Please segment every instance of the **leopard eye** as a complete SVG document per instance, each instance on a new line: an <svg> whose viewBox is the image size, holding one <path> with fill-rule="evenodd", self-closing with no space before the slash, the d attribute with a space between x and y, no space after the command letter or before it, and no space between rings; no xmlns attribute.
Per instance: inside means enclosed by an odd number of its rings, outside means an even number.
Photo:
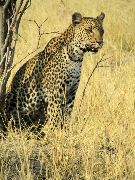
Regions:
<svg viewBox="0 0 135 180"><path fill-rule="evenodd" d="M85 29L87 33L92 33L92 28L90 27Z"/></svg>

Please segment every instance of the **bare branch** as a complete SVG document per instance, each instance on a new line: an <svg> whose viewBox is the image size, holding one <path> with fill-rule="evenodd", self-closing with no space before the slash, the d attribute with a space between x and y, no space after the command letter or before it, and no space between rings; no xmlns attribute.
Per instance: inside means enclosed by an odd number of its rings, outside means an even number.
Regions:
<svg viewBox="0 0 135 180"><path fill-rule="evenodd" d="M105 66L102 65L97 67L112 67L114 66L104 65Z"/></svg>
<svg viewBox="0 0 135 180"><path fill-rule="evenodd" d="M8 80L6 77L7 77L7 66L6 66L5 65L4 74L2 77L2 82L0 88L0 96L1 94L0 98L1 96L0 103L3 103L0 105L4 104L3 99L4 101L5 97L6 93L5 94L6 90L7 79ZM7 51L5 55L6 56L5 61L6 59L5 64L8 65L7 64L9 56L9 47L7 47ZM0 107L1 110L1 105Z"/></svg>
<svg viewBox="0 0 135 180"><path fill-rule="evenodd" d="M44 23L48 20L48 16L40 25L40 27L42 27Z"/></svg>
<svg viewBox="0 0 135 180"><path fill-rule="evenodd" d="M104 61L108 60L109 59L113 57L104 58L105 54L103 54L103 56L101 58L96 64L89 76L87 82L85 86L82 94L82 98L80 104L79 111L79 113L82 105L82 104L85 94L86 90L90 80L93 75L95 71L98 67L105 67L107 66L98 65L100 64ZM81 130L81 132L82 132L84 128L87 121L87 119L86 119Z"/></svg>
<svg viewBox="0 0 135 180"><path fill-rule="evenodd" d="M39 48L38 49L36 48L31 52L29 53L17 63L13 65L10 69L10 71L14 69L14 68L28 57L38 50Z"/></svg>
<svg viewBox="0 0 135 180"><path fill-rule="evenodd" d="M0 65L1 67L3 64L5 65L3 74L2 75L2 80L0 86L0 109L2 108L1 106L4 105L6 92L6 85L8 80L10 76L11 71L11 67L13 63L13 60L16 46L17 38L18 40L17 35L14 41L13 40L13 35L16 34L18 35L18 31L20 22L23 15L27 8L30 6L29 3L31 4L31 0L28 0L24 3L23 4L24 0L20 0L20 2L17 9L13 8L15 9L15 13L13 15L12 19L9 18L7 23L8 27L8 31L4 45L2 49L4 56Z"/></svg>
<svg viewBox="0 0 135 180"><path fill-rule="evenodd" d="M27 21L34 22L37 26L39 28L41 28L43 25L48 19L47 17L43 22L39 25L36 20L28 19L23 19Z"/></svg>
<svg viewBox="0 0 135 180"><path fill-rule="evenodd" d="M60 34L62 34L58 31L53 31L55 32L48 32L43 34L57 34L55 33Z"/></svg>
<svg viewBox="0 0 135 180"><path fill-rule="evenodd" d="M32 20L30 19L26 21L33 22L34 22L38 29L38 42L37 40L38 44L37 42L37 47L36 47L38 50L41 37L46 33L42 32L41 33L41 29L43 25L48 19L47 17L43 22L39 25L36 20Z"/></svg>
<svg viewBox="0 0 135 180"><path fill-rule="evenodd" d="M5 11L6 9L11 1L12 0L7 0L4 6L3 7Z"/></svg>
<svg viewBox="0 0 135 180"><path fill-rule="evenodd" d="M5 53L1 61L0 62L0 69L1 69L5 60L6 54L7 53Z"/></svg>
<svg viewBox="0 0 135 180"><path fill-rule="evenodd" d="M58 32L60 31L58 31L54 32L44 33L44 32L40 34L38 31L38 37L37 44L35 49L29 53L17 63L12 66L10 70L12 70L19 64L31 55L35 53L38 49L40 49L39 43L40 43L41 36L46 35L44 34L49 34L53 33L62 34ZM34 20L29 20L32 21Z"/></svg>
<svg viewBox="0 0 135 180"><path fill-rule="evenodd" d="M56 33L60 34L62 34L57 31L55 32L46 33L41 31L41 29L43 25L48 19L47 17L41 24L38 24L36 20L32 20L30 19L26 21L35 22L33 23L37 26L38 32L38 36L37 45L35 49L31 52L29 53L17 63L12 66L8 69L8 72L11 72L12 69L16 67L17 64L21 63L25 59L38 50L40 47L39 45L41 37L46 34ZM18 28L21 18L23 14L27 8L28 7L28 3L31 1L27 0L26 4L25 5L21 11L19 13L19 18L17 20L15 29L16 31L14 32L18 35L19 35L18 32ZM17 40L16 38L15 41Z"/></svg>
<svg viewBox="0 0 135 180"><path fill-rule="evenodd" d="M105 54L103 54L102 58L97 62L91 73L88 78L87 82L83 91L82 99L82 101L86 91L86 89L90 80L90 79L94 73L97 68L98 68L100 63L112 57L106 58L104 59ZM101 67L101 66L100 65L100 67ZM102 65L102 67L103 67L103 66Z"/></svg>
<svg viewBox="0 0 135 180"><path fill-rule="evenodd" d="M16 34L17 38L18 41L18 36L24 40L26 44L27 41L23 36L15 31L14 32L13 30L14 34Z"/></svg>
<svg viewBox="0 0 135 180"><path fill-rule="evenodd" d="M34 22L36 25L38 29L38 38L36 47L33 51L29 53L17 63L13 65L10 69L10 72L13 68L17 67L15 66L17 65L23 61L28 57L38 50L40 48L39 45L41 37L46 33L42 32L41 33L41 28L45 22L46 22L48 18L46 18L40 25L35 21L37 20L30 20L30 19L26 21Z"/></svg>
<svg viewBox="0 0 135 180"><path fill-rule="evenodd" d="M25 10L27 10L31 5L31 0L27 0L29 1L29 5L27 6ZM27 2L26 1L26 3L27 3Z"/></svg>
<svg viewBox="0 0 135 180"><path fill-rule="evenodd" d="M24 6L22 10L21 12L20 10L20 14L18 19L16 23L15 29L17 34L18 34L19 25L22 17L27 8L30 7L28 5L29 1L31 5L31 0L27 0L27 1Z"/></svg>
<svg viewBox="0 0 135 180"><path fill-rule="evenodd" d="M11 4L12 11L13 13L11 14L15 14L16 6L13 4Z"/></svg>
<svg viewBox="0 0 135 180"><path fill-rule="evenodd" d="M14 33L18 34L19 25L21 20L22 16L27 8L28 7L28 3L31 1L28 0L27 1L24 6L22 10L23 11L20 11L19 17L16 23L16 27L15 28L16 32ZM13 53L12 56L14 56L15 48L17 39L16 37L14 47L14 51L11 53ZM10 68L8 70L10 73L12 69L10 65ZM13 61L13 57L10 61L12 62ZM11 65L12 65L12 64L11 63Z"/></svg>
<svg viewBox="0 0 135 180"><path fill-rule="evenodd" d="M4 46L2 49L2 50L4 53L7 47L8 45L9 47L9 39L12 38L13 32L12 31L17 19L18 15L19 12L23 3L23 0L21 0L17 9L12 19L12 20L9 30L8 28L8 33L5 41Z"/></svg>

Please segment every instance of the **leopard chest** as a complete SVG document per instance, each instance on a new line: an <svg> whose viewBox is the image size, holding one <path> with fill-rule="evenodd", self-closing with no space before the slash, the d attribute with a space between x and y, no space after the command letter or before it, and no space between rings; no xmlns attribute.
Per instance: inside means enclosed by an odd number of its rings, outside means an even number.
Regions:
<svg viewBox="0 0 135 180"><path fill-rule="evenodd" d="M71 94L71 92L76 91L78 87L80 79L81 73L82 62L71 62L68 69L67 73L67 77L66 84L67 94Z"/></svg>

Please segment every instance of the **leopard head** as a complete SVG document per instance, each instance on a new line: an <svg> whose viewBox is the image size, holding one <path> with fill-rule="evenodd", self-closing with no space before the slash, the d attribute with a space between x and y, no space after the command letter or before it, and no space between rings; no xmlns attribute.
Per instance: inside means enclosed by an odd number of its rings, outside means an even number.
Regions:
<svg viewBox="0 0 135 180"><path fill-rule="evenodd" d="M91 17L81 17L83 16L79 13L77 12L72 15L72 23L74 30L74 36L73 40L75 45L76 46L85 52L89 51L94 53L98 52L99 49L102 48L103 44L103 36L104 32L103 25L103 21L105 17L105 15L102 11L100 15L95 18Z"/></svg>

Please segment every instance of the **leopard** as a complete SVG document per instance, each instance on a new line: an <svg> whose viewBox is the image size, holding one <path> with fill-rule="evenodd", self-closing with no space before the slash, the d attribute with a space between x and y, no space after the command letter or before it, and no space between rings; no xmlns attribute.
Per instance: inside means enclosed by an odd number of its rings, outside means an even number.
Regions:
<svg viewBox="0 0 135 180"><path fill-rule="evenodd" d="M32 58L22 65L13 78L10 88L9 92L7 93L5 105L5 111L7 118L7 122L11 121L11 119L14 119L14 126L21 126L25 127L30 126L34 126L39 131L48 123L54 128L59 126L63 127L66 122L66 119L69 119L73 110L76 93L80 83L81 72L84 56L87 51L93 54L98 52L103 46L103 36L104 34L103 21L105 17L105 13L101 12L97 17L88 17L82 16L81 12L76 12L71 16L72 21L68 28L64 32L57 36L53 38L47 43L46 47Z"/></svg>

